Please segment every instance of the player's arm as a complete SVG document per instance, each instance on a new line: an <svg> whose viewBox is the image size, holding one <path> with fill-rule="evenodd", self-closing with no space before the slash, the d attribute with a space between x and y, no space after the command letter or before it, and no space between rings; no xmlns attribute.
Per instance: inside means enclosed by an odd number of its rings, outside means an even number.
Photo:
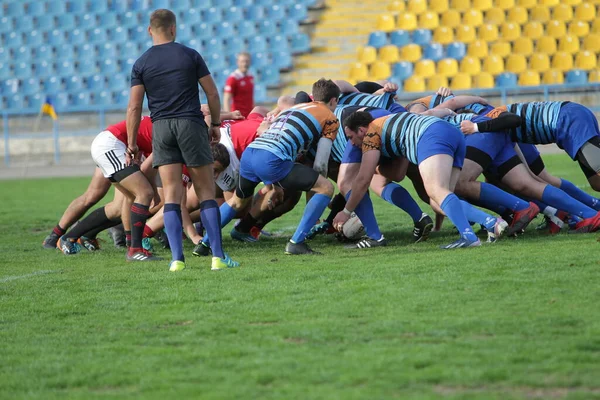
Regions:
<svg viewBox="0 0 600 400"><path fill-rule="evenodd" d="M514 129L520 126L522 122L522 118L520 116L510 112L504 112L500 114L495 118L488 119L474 123L473 129L477 132L503 132L510 129ZM462 123L461 126L462 129Z"/></svg>
<svg viewBox="0 0 600 400"><path fill-rule="evenodd" d="M231 109L233 97L233 92L235 84L235 79L231 76L229 76L226 81L225 84L223 98L223 110L228 112L233 110L231 110Z"/></svg>
<svg viewBox="0 0 600 400"><path fill-rule="evenodd" d="M347 81L343 80L335 80L333 81L340 89L341 93L345 94L350 93L359 92L357 88Z"/></svg>
<svg viewBox="0 0 600 400"><path fill-rule="evenodd" d="M429 116L433 116L439 118L443 118L450 115L455 115L454 111L448 108L438 108L439 106L433 109L430 109L419 114L422 115Z"/></svg>
<svg viewBox="0 0 600 400"><path fill-rule="evenodd" d="M441 103L434 108L448 108L452 110L457 110L462 108L470 104L475 103L479 103L485 105L489 104L486 100L481 97L477 96L456 96Z"/></svg>
<svg viewBox="0 0 600 400"><path fill-rule="evenodd" d="M382 89L380 89L374 92L373 95L382 95L385 93L389 93L389 92L393 93L397 92L398 88L399 88L397 84L389 82L387 82Z"/></svg>
<svg viewBox="0 0 600 400"><path fill-rule="evenodd" d="M378 165L380 157L380 150L369 150L363 154L359 172L354 179L352 185L352 192L346 204L345 211L341 211L349 215L353 212L366 193Z"/></svg>
<svg viewBox="0 0 600 400"><path fill-rule="evenodd" d="M329 159L333 142L330 138L321 137L318 142L317 147L315 158L313 165L313 169L317 171L321 175L327 179L328 165Z"/></svg>
<svg viewBox="0 0 600 400"><path fill-rule="evenodd" d="M126 162L129 166L133 160L139 159L139 149L137 145L137 137L141 119L143 101L145 93L145 87L141 84L130 87L130 97L127 109L126 122L127 135L128 141L127 140L128 146L126 154Z"/></svg>

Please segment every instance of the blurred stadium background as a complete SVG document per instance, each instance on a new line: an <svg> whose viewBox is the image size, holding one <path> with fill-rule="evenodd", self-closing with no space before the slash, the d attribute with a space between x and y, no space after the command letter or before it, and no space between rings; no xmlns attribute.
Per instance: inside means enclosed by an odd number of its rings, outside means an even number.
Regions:
<svg viewBox="0 0 600 400"><path fill-rule="evenodd" d="M12 0L0 2L0 97L3 138L0 144L1 168L63 164L91 163L89 146L94 136L108 125L125 119L131 65L152 43L146 31L150 12L158 8L169 8L178 15L178 41L196 49L202 54L221 90L228 75L235 67L235 55L244 49L252 54L252 70L256 80L255 99L258 104L272 104L278 95L307 90L318 77L342 78L355 83L362 80L388 79L399 84L401 103L442 87L483 95L499 105L516 100L570 100L579 102L598 112L600 81L600 37L599 0L262 0ZM46 115L40 118L40 110L48 99L59 117L55 120Z"/></svg>

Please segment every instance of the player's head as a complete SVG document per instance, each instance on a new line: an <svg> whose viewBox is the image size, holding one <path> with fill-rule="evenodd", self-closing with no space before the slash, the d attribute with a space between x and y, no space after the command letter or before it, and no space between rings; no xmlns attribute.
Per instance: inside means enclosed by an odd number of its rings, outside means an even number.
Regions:
<svg viewBox="0 0 600 400"><path fill-rule="evenodd" d="M226 146L220 143L215 144L211 145L211 149L213 157L214 162L213 163L213 167L215 178L229 166L230 162L230 156Z"/></svg>
<svg viewBox="0 0 600 400"><path fill-rule="evenodd" d="M237 56L237 66L239 70L243 73L247 72L249 70L251 63L251 55L247 52L240 52Z"/></svg>
<svg viewBox="0 0 600 400"><path fill-rule="evenodd" d="M331 111L334 111L338 103L338 99L340 95L340 89L332 80L328 80L321 78L313 84L312 90L313 100L325 103Z"/></svg>
<svg viewBox="0 0 600 400"><path fill-rule="evenodd" d="M280 111L284 111L294 106L295 104L295 98L291 96L285 95L279 97L277 103L277 107Z"/></svg>
<svg viewBox="0 0 600 400"><path fill-rule="evenodd" d="M150 34L153 38L157 37L157 38L169 40L175 40L176 34L176 18L175 14L171 11L167 9L157 9L151 14L150 19L150 24L148 30Z"/></svg>
<svg viewBox="0 0 600 400"><path fill-rule="evenodd" d="M369 125L374 119L369 112L360 111L356 111L344 119L343 124L345 133L347 137L353 145L357 146L361 146Z"/></svg>

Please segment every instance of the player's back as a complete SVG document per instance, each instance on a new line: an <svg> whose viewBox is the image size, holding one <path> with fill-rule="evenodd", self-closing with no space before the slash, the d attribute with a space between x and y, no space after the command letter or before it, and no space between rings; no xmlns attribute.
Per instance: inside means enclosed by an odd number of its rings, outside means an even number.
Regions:
<svg viewBox="0 0 600 400"><path fill-rule="evenodd" d="M513 141L537 144L543 144L554 143L556 140L556 129L561 107L568 102L545 101L547 102L537 102L515 103L506 106L506 110L520 116L524 122L520 127L511 130L511 136Z"/></svg>
<svg viewBox="0 0 600 400"><path fill-rule="evenodd" d="M339 99L338 105L359 106L366 106L387 109L395 103L394 98L397 94L394 92L387 92L380 95L374 95L365 93L357 92L342 94Z"/></svg>
<svg viewBox="0 0 600 400"><path fill-rule="evenodd" d="M420 138L427 129L436 123L448 123L436 117L407 113L399 113L386 117L382 127L381 137L382 143L382 152L386 157L401 156L406 157L412 164L418 164L417 157L417 145Z"/></svg>

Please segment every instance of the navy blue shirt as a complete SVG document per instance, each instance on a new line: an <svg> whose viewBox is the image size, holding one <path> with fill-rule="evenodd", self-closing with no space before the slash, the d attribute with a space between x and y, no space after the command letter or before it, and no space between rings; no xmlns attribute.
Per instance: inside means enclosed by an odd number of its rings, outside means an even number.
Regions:
<svg viewBox="0 0 600 400"><path fill-rule="evenodd" d="M156 45L147 50L133 65L131 79L131 86L144 85L152 121L174 118L180 118L196 120L201 123L205 123L200 107L198 80L210 73L203 59L197 51L175 42L171 42L160 45Z"/></svg>

